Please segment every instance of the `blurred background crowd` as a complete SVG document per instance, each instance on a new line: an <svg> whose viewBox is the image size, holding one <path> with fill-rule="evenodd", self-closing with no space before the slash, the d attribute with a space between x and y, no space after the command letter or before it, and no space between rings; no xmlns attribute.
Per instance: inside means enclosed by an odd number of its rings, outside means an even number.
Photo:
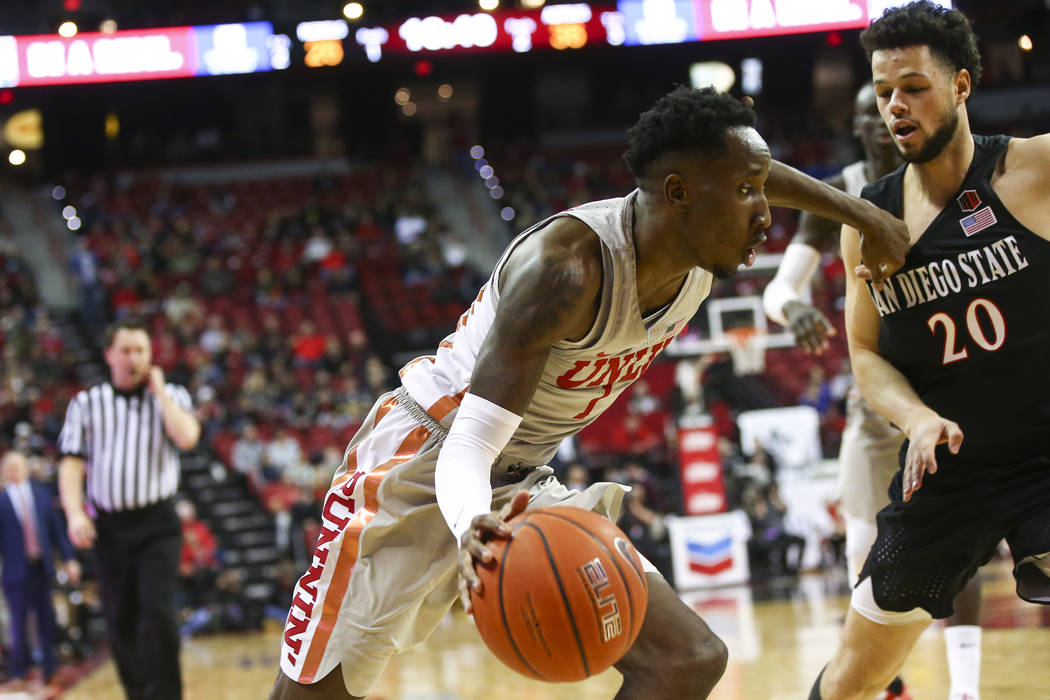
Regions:
<svg viewBox="0 0 1050 700"><path fill-rule="evenodd" d="M733 83L732 92L752 95L774 156L820 178L858 158L849 123L853 89L868 77L853 29L757 39L523 53L387 53L375 64L351 53L362 48L346 38L346 58L314 68L308 48L292 43L290 68L247 75L144 82L0 89L0 120L31 109L42 115L43 145L0 179L0 448L29 454L33 479L54 485L58 435L70 396L105 377L100 344L104 325L125 315L145 319L151 331L154 362L191 393L205 436L182 463L182 622L184 635L282 624L296 575L305 568L319 530L319 503L347 444L378 395L395 387L404 361L433 351L471 302L497 254L515 233L564 208L630 191L634 182L620 160L626 128L654 98L689 79L692 64L718 60L737 71L749 59L762 64L760 85ZM814 357L792 347L762 347L757 366L744 367L727 346L687 345L658 360L611 411L562 449L554 466L570 488L604 478L633 485L620 525L669 578L668 515L684 514L677 435L683 418L703 417L715 429L727 510L744 509L753 525L752 573L756 580L799 572L806 542L789 528L775 451L744 441L736 418L742 411L810 405L819 417L819 460L836 458L851 380L841 317L845 270L833 251L827 252L811 297L840 331L825 354ZM1050 131L1047 4L958 2L977 19L988 68L971 110L977 133L1000 131L1020 136ZM87 33L112 16L126 29L267 19L294 37L296 21L342 17L342 4L270 2L140 3L70 1L0 19L0 32L13 35L53 32L57 18L76 19ZM83 586L60 586L61 653L68 659L90 658L103 635L88 554ZM796 216L780 209L769 232L770 263L716 284L714 300L759 296L795 229ZM470 2L373 3L363 18L373 25L394 24L415 13L481 12ZM841 532L834 529L821 540L814 566L841 566ZM712 338L710 320L703 308L683 337ZM738 324L746 330L758 322L748 315Z"/></svg>

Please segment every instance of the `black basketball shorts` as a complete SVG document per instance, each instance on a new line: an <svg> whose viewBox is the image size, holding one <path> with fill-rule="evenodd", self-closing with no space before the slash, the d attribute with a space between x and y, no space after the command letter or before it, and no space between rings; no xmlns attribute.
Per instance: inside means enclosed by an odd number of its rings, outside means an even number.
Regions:
<svg viewBox="0 0 1050 700"><path fill-rule="evenodd" d="M953 458L942 445L937 451L938 472L925 475L922 487L905 503L902 497L902 471L897 472L889 488L890 504L877 514L878 535L861 572L861 579L870 575L875 601L885 611L902 612L922 607L935 618L946 618L953 613L953 600L980 566L988 562L1002 539L1007 539L1014 561L1018 596L1031 602L1050 604L1049 559L1039 557L1050 552L1050 454L1006 465L964 463Z"/></svg>

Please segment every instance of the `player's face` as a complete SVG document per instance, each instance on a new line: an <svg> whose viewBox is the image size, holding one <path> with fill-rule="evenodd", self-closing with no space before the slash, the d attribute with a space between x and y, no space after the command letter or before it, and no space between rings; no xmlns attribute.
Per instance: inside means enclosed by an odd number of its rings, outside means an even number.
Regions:
<svg viewBox="0 0 1050 700"><path fill-rule="evenodd" d="M936 158L953 138L957 130L959 118L958 108L969 94L969 77L965 70L954 74L924 45L874 51L872 58L873 85L875 90L879 111L904 159L914 163L924 163Z"/></svg>
<svg viewBox="0 0 1050 700"><path fill-rule="evenodd" d="M121 329L116 332L112 344L105 352L105 359L110 368L112 381L115 386L122 389L128 389L139 386L147 380L152 361L149 335L143 330Z"/></svg>
<svg viewBox="0 0 1050 700"><path fill-rule="evenodd" d="M726 131L727 154L716 158L706 158L696 164L693 181L699 183L693 194L695 198L690 211L690 235L699 265L721 279L733 276L741 264L751 266L754 262L757 248L767 240L763 230L770 225L770 211L763 189L771 168L771 156L767 145L755 129L748 127L735 127Z"/></svg>
<svg viewBox="0 0 1050 700"><path fill-rule="evenodd" d="M879 166L896 167L900 162L900 155L892 137L880 113L875 92L871 85L865 85L858 92L855 103L854 134L861 141L865 154L865 159Z"/></svg>

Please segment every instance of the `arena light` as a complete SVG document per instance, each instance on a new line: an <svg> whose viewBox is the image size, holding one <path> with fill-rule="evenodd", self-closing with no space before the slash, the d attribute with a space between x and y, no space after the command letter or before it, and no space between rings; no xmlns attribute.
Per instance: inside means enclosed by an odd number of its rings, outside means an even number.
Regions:
<svg viewBox="0 0 1050 700"><path fill-rule="evenodd" d="M1018 45L1021 50L1027 52L1033 50L1033 42L1031 38L1026 34L1025 34L1018 38Z"/></svg>
<svg viewBox="0 0 1050 700"><path fill-rule="evenodd" d="M748 95L757 95L761 93L763 85L763 64L761 59L752 57L741 60L741 86L744 93Z"/></svg>
<svg viewBox="0 0 1050 700"><path fill-rule="evenodd" d="M521 4L522 8L527 9L537 9L543 7L545 4L545 0L521 0Z"/></svg>
<svg viewBox="0 0 1050 700"><path fill-rule="evenodd" d="M70 205L66 205L62 211L62 215L64 219L68 220L78 215L74 206Z"/></svg>
<svg viewBox="0 0 1050 700"><path fill-rule="evenodd" d="M296 37L303 42L333 40L343 40L349 35L349 28L345 20L324 20L322 21L307 21L299 23L296 27Z"/></svg>
<svg viewBox="0 0 1050 700"><path fill-rule="evenodd" d="M57 185L53 187L51 194L52 198L58 201L60 201L65 198L66 194L66 190L62 185Z"/></svg>
<svg viewBox="0 0 1050 700"><path fill-rule="evenodd" d="M116 32L118 28L117 22L112 19L105 19L100 23L99 28L100 32L107 34L112 34Z"/></svg>
<svg viewBox="0 0 1050 700"><path fill-rule="evenodd" d="M379 61L382 56L382 47L389 41L389 34L386 29L380 27L376 28L361 27L355 34L355 41L365 49L366 56L369 61L374 63Z"/></svg>
<svg viewBox="0 0 1050 700"><path fill-rule="evenodd" d="M78 31L77 25L71 21L64 21L58 28L58 34L65 38L71 38L77 35Z"/></svg>
<svg viewBox="0 0 1050 700"><path fill-rule="evenodd" d="M499 6L499 0L479 0L479 6L481 10L488 11L492 11L496 10Z"/></svg>
<svg viewBox="0 0 1050 700"><path fill-rule="evenodd" d="M712 86L720 92L726 92L735 84L736 78L735 71L728 65L720 61L705 61L691 64L689 71L691 87L697 88Z"/></svg>
<svg viewBox="0 0 1050 700"><path fill-rule="evenodd" d="M515 211L512 207L507 206L502 209L500 213L501 217L504 221L511 221L515 216Z"/></svg>
<svg viewBox="0 0 1050 700"><path fill-rule="evenodd" d="M398 105L403 106L409 102L411 98L411 94L409 89L405 87L401 87L395 92L394 99Z"/></svg>
<svg viewBox="0 0 1050 700"><path fill-rule="evenodd" d="M118 138L120 131L120 121L118 115L111 112L106 115L104 125L104 131L106 138L112 140Z"/></svg>
<svg viewBox="0 0 1050 700"><path fill-rule="evenodd" d="M473 145L470 149L469 153L472 158L476 160L483 157L485 153L484 148L480 145Z"/></svg>
<svg viewBox="0 0 1050 700"><path fill-rule="evenodd" d="M343 13L346 18L352 20L360 19L363 16L364 8L362 4L358 2L350 2L345 5L343 9Z"/></svg>
<svg viewBox="0 0 1050 700"><path fill-rule="evenodd" d="M402 111L404 115L410 117L415 115L417 111L417 105L413 102L410 101L402 106Z"/></svg>
<svg viewBox="0 0 1050 700"><path fill-rule="evenodd" d="M41 148L44 143L44 134L42 112L38 109L21 110L7 118L0 132L4 141L11 147L29 150L35 150Z"/></svg>
<svg viewBox="0 0 1050 700"><path fill-rule="evenodd" d="M446 83L439 86L437 92L438 98L442 101L446 101L452 98L453 92L453 87L449 84Z"/></svg>
<svg viewBox="0 0 1050 700"><path fill-rule="evenodd" d="M19 166L25 163L26 159L26 153L20 149L14 149L9 154L8 158L10 165Z"/></svg>
<svg viewBox="0 0 1050 700"><path fill-rule="evenodd" d="M80 218L76 216L74 216L67 220L67 228L71 231L76 231L81 228L82 222Z"/></svg>

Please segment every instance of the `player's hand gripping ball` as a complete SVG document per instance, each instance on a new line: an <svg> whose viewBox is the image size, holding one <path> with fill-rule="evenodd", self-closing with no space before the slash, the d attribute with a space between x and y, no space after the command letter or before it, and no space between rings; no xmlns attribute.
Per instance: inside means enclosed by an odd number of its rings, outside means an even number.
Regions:
<svg viewBox="0 0 1050 700"><path fill-rule="evenodd" d="M494 539L486 544L496 556L487 564L478 564L476 570L484 585L481 593L470 592L475 622L488 648L507 666L530 678L554 682L575 682L601 672L620 660L636 639L646 612L648 585L639 554L621 530L603 516L587 510L562 505L528 511L507 521L514 530L509 538Z"/></svg>

